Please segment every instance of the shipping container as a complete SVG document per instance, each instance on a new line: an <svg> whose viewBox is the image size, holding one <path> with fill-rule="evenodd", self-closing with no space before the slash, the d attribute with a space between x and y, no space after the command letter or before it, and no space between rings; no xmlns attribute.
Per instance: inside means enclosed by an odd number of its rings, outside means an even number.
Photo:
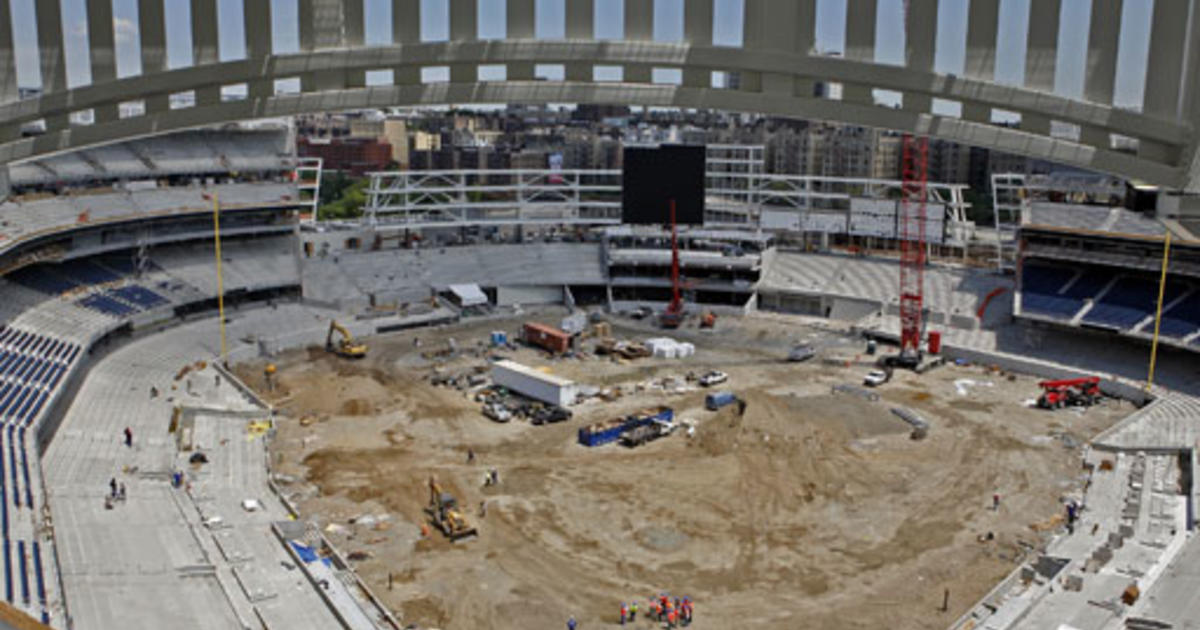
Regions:
<svg viewBox="0 0 1200 630"><path fill-rule="evenodd" d="M524 340L528 343L540 347L556 354L568 352L570 345L570 335L563 331L546 325L534 322L527 322L523 328Z"/></svg>
<svg viewBox="0 0 1200 630"><path fill-rule="evenodd" d="M567 406L575 404L578 394L578 386L572 381L539 371L521 364L506 360L493 363L491 376L493 383L532 399L559 406Z"/></svg>

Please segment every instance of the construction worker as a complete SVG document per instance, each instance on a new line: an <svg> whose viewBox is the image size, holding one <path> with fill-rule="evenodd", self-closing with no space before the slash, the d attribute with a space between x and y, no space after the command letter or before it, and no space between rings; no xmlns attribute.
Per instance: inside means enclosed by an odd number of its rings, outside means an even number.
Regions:
<svg viewBox="0 0 1200 630"><path fill-rule="evenodd" d="M627 605L623 602L620 608L620 625L624 626L628 615L628 609Z"/></svg>
<svg viewBox="0 0 1200 630"><path fill-rule="evenodd" d="M631 602L629 612L630 614L629 619L631 623L635 623L638 609L638 605L636 599Z"/></svg>
<svg viewBox="0 0 1200 630"><path fill-rule="evenodd" d="M572 616L568 619L567 626L568 630L576 630L578 625L576 619Z"/></svg>
<svg viewBox="0 0 1200 630"><path fill-rule="evenodd" d="M667 612L667 624L669 628L676 628L677 615L676 611L671 607Z"/></svg>

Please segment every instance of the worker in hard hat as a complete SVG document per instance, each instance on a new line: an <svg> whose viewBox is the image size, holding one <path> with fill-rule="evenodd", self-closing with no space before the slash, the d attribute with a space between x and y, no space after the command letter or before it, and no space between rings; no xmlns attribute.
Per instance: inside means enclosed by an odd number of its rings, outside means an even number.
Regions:
<svg viewBox="0 0 1200 630"><path fill-rule="evenodd" d="M620 607L620 623L623 627L625 625L628 614L628 609L627 604L623 602Z"/></svg>
<svg viewBox="0 0 1200 630"><path fill-rule="evenodd" d="M635 623L638 609L638 605L636 599L631 601L629 611L629 619L630 623Z"/></svg>

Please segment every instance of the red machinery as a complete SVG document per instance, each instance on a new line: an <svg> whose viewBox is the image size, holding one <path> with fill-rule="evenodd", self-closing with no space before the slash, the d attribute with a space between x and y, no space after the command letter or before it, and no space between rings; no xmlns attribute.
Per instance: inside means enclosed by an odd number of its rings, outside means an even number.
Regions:
<svg viewBox="0 0 1200 630"><path fill-rule="evenodd" d="M924 289L923 274L925 262L928 147L928 139L924 137L915 138L911 135L904 135L902 149L902 180L899 225L900 255L900 353L898 357L892 357L888 364L915 369L921 361L922 314Z"/></svg>
<svg viewBox="0 0 1200 630"><path fill-rule="evenodd" d="M679 258L677 238L676 207L674 199L669 204L670 211L671 243L672 254L671 267L672 295L671 301L660 317L660 323L663 328L674 329L680 326L684 317L684 312L679 273Z"/></svg>
<svg viewBox="0 0 1200 630"><path fill-rule="evenodd" d="M1100 378L1095 376L1081 378L1043 381L1038 384L1044 390L1037 402L1039 407L1045 409L1052 409L1067 406L1090 406L1096 404L1102 396L1099 386Z"/></svg>

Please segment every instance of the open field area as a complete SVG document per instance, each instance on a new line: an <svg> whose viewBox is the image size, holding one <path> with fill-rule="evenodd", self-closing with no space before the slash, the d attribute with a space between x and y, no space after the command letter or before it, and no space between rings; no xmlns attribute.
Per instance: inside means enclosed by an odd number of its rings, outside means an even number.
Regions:
<svg viewBox="0 0 1200 630"><path fill-rule="evenodd" d="M696 628L944 628L1042 543L1030 526L1062 513L1061 498L1082 486L1079 445L1133 410L1113 400L1087 411L1040 411L1024 404L1038 395L1036 379L993 372L982 366L945 366L921 376L903 371L877 390L879 401L830 391L837 384L859 384L870 366L863 342L840 331L806 327L795 318L720 319L715 332L683 331L673 336L696 343L696 356L681 360L647 359L622 363L592 356L556 360L526 347L502 355L587 384L608 387L721 369L748 406L741 418L732 407L706 412L702 387L671 394L650 385L609 403L594 399L573 408L574 418L560 424L496 423L463 391L428 384L433 365L419 354L455 339L460 355L443 363L446 370L459 372L487 361L471 351L494 329L514 335L523 319L498 319L371 339L368 359L347 362L316 348L281 355L274 391L267 391L262 362L238 366L238 374L280 407L271 463L307 519L316 519L334 544L359 558L357 570L404 620L424 628L557 628L573 613L585 629L616 625L619 605L666 591L696 601ZM612 444L589 449L575 442L579 426L663 404L697 426L691 437L681 431L635 450ZM452 544L435 531L426 541L420 537L431 474L461 502L480 536ZM910 440L910 427L889 411L898 405L915 411L932 424L927 439ZM818 357L800 365L783 361L793 342L816 344ZM615 336L637 340L662 334L621 320L613 325ZM483 477L494 466L501 483L484 488ZM945 588L950 590L949 611L941 610ZM557 323L558 312L532 318ZM1000 508L992 510L992 493L1001 494ZM641 614L636 627L651 628Z"/></svg>

